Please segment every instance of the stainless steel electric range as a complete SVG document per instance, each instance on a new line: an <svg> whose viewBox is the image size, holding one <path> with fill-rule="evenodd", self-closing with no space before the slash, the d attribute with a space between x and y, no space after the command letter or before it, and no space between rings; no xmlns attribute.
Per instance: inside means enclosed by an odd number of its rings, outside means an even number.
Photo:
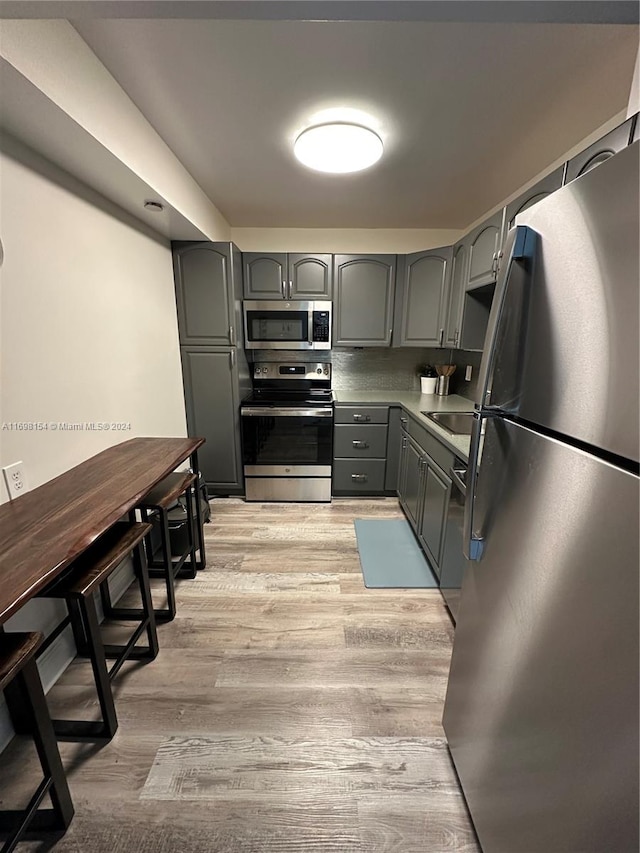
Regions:
<svg viewBox="0 0 640 853"><path fill-rule="evenodd" d="M242 448L247 501L327 502L331 500L333 420L333 395L331 389L331 364L326 362L310 363L271 363L256 363L253 367L253 393L241 403Z"/></svg>

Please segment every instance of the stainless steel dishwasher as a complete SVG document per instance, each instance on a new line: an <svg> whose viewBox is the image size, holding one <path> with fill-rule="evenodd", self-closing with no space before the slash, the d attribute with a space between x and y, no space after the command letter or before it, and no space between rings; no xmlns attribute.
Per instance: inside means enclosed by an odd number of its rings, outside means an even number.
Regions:
<svg viewBox="0 0 640 853"><path fill-rule="evenodd" d="M441 566L440 589L455 623L457 616L462 580L467 561L463 553L463 530L466 490L466 463L457 458L449 472L452 482L451 494L445 526L445 536Z"/></svg>

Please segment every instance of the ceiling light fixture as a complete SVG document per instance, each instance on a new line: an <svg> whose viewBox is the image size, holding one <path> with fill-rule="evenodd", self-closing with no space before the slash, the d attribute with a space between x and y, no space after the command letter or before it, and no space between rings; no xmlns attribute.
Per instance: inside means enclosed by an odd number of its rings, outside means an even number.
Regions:
<svg viewBox="0 0 640 853"><path fill-rule="evenodd" d="M162 212L164 209L164 205L156 201L148 200L144 202L144 208L149 211L154 212Z"/></svg>
<svg viewBox="0 0 640 853"><path fill-rule="evenodd" d="M313 126L303 131L296 139L294 145L294 154L299 161L306 166L317 171L335 173L346 173L359 171L368 168L379 160L383 152L383 144L381 139L375 132L364 126L343 122L336 122Z"/></svg>

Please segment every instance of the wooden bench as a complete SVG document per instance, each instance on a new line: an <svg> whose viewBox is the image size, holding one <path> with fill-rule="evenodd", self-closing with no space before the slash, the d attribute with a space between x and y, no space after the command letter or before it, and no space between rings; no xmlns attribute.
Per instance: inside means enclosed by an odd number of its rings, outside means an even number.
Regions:
<svg viewBox="0 0 640 853"><path fill-rule="evenodd" d="M42 633L4 633L0 630L0 692L4 690L11 699L10 705L12 721L17 734L28 734L33 738L39 757L44 777L24 810L0 810L0 830L10 833L0 853L11 853L27 831L65 831L72 820L74 809L36 664L36 654L43 640ZM40 805L47 794L51 797L52 809L39 809Z"/></svg>
<svg viewBox="0 0 640 853"><path fill-rule="evenodd" d="M55 735L62 740L92 740L110 739L116 732L118 725L111 682L127 659L154 659L158 652L158 643L143 540L152 527L147 523L129 523L119 522L95 542L76 560L68 573L43 592L43 596L64 599L68 608L78 654L89 658L92 665L102 716L102 721L69 720L53 719ZM134 571L143 604L140 609L119 608L112 605L107 590L107 579L129 554L133 555ZM105 620L133 620L139 623L125 644L117 645L105 645L102 640L95 595L98 589L101 593ZM136 646L137 642L146 630L148 646ZM108 670L106 658L114 658L116 663Z"/></svg>
<svg viewBox="0 0 640 853"><path fill-rule="evenodd" d="M201 514L199 500L195 487L197 475L189 472L173 472L167 476L139 502L138 506L144 522L148 522L154 513L158 516L161 538L161 560L154 559L151 535L145 539L150 576L159 575L165 578L167 597L167 608L154 610L157 621L171 621L176 615L175 586L175 579L179 574L184 577L195 578L198 566L195 549L199 548L202 562L204 555ZM169 530L169 509L182 495L186 498L187 530L187 540L185 548L182 553L173 558ZM195 501L196 519L193 512Z"/></svg>

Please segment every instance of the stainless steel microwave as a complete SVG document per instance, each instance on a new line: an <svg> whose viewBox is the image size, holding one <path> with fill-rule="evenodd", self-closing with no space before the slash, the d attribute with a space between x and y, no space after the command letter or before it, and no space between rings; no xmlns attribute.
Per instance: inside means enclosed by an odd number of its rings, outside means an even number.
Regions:
<svg viewBox="0 0 640 853"><path fill-rule="evenodd" d="M243 301L245 349L318 350L329 350L331 346L331 315L332 303L328 301Z"/></svg>

